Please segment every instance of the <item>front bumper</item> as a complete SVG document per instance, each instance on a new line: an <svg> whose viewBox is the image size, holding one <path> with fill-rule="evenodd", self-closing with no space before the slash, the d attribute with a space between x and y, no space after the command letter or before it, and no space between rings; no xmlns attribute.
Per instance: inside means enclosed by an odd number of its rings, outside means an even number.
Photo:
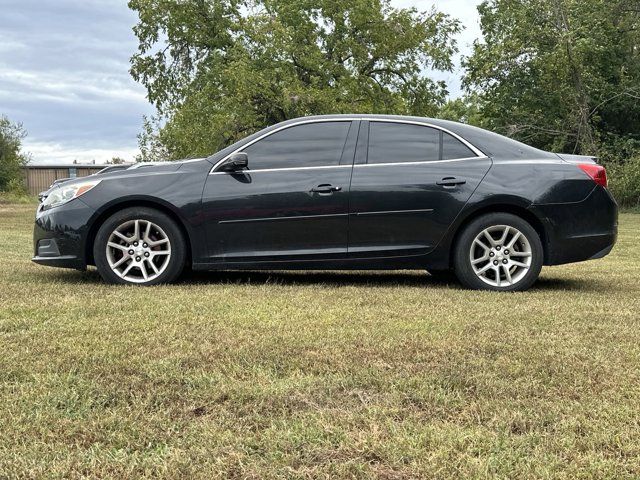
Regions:
<svg viewBox="0 0 640 480"><path fill-rule="evenodd" d="M535 205L531 207L539 218L544 218L546 223L547 243L545 265L557 265L600 258L606 256L612 249L617 239L618 215L617 204L609 192L601 186L596 186L586 199L580 202L561 204Z"/></svg>
<svg viewBox="0 0 640 480"><path fill-rule="evenodd" d="M95 210L83 203L81 199L75 199L66 204L46 211L41 211L39 206L36 216L33 236L34 254L32 261L38 264L55 267L70 268L84 270L87 265L86 250L88 231L88 226Z"/></svg>

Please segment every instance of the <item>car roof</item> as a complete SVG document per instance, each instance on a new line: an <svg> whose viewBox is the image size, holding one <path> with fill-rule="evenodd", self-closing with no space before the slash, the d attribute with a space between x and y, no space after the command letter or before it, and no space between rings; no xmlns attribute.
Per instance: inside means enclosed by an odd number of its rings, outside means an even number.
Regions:
<svg viewBox="0 0 640 480"><path fill-rule="evenodd" d="M319 115L300 117L284 121L270 128L274 128L303 121L343 119L378 120L388 120L426 123L451 132L465 139L486 155L498 159L532 159L549 158L558 159L557 155L541 150L505 136L474 126L454 121L425 117L378 114L332 114L330 115Z"/></svg>
<svg viewBox="0 0 640 480"><path fill-rule="evenodd" d="M294 118L272 125L252 134L217 152L207 158L209 162L215 164L226 156L239 148L243 145L259 137L288 125L294 125L301 122L340 120L389 120L425 123L455 134L464 139L485 155L497 160L527 160L548 159L559 160L558 156L554 153L543 151L507 137L470 125L452 121L425 117L378 114L332 114L328 115L317 115Z"/></svg>

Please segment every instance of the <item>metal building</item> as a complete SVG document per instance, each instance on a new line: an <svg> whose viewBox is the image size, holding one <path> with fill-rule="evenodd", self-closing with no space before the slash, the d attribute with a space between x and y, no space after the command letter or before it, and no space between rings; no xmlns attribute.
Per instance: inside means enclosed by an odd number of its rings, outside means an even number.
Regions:
<svg viewBox="0 0 640 480"><path fill-rule="evenodd" d="M37 194L42 191L47 189L56 179L81 177L96 173L107 165L85 164L30 164L23 167L26 188L30 194Z"/></svg>

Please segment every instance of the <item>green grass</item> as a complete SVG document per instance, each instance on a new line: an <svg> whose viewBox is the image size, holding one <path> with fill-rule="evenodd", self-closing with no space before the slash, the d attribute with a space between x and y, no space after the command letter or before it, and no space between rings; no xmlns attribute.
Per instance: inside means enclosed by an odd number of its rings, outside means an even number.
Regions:
<svg viewBox="0 0 640 480"><path fill-rule="evenodd" d="M0 191L0 205L21 204L31 204L35 208L38 202L37 196L33 195L18 193L6 192Z"/></svg>
<svg viewBox="0 0 640 480"><path fill-rule="evenodd" d="M95 274L52 269L30 264L33 205L0 205L0 389L0 478L137 478L141 477L208 478L636 478L640 477L640 215L622 214L618 245L607 259L543 270L540 282L528 293L504 294L472 292L438 282L419 272L363 273L233 273L191 274L178 285L147 288L107 286Z"/></svg>

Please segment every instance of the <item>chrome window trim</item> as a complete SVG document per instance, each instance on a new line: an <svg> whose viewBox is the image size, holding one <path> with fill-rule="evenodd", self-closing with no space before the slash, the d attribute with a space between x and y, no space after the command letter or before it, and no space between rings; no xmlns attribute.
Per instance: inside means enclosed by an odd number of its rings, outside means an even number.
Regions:
<svg viewBox="0 0 640 480"><path fill-rule="evenodd" d="M289 167L266 169L247 170L248 173L271 171L285 171L311 169L336 168L358 166L390 165L415 164L462 161L481 158L489 158L484 153L460 136L443 127L426 122L396 118L384 119L386 118L352 117L342 117L338 118L314 119L303 120L282 126L266 133L228 154L216 163L209 172L209 175L216 174L223 174L228 175L234 172L219 172L215 171L219 166L231 156L245 149L263 139L282 130L296 126L315 123L340 122L367 121L372 122L395 123L418 125L433 128L443 132L447 133L460 141L477 155L476 157L469 157L460 159L438 160L419 162L404 162L372 164L337 165L306 167Z"/></svg>
<svg viewBox="0 0 640 480"><path fill-rule="evenodd" d="M443 163L455 162L475 160L482 160L490 158L483 155L484 156L471 157L467 157L458 159L438 160L429 161L409 162L393 162L389 163L359 164L355 164L354 167L366 167L387 166L410 165L421 165Z"/></svg>
<svg viewBox="0 0 640 480"><path fill-rule="evenodd" d="M284 171L303 170L331 169L340 168L352 168L352 165L337 165L333 166L323 166L301 167L290 167L276 168L266 169L244 170L237 172L228 172L222 171L214 172L210 172L210 175L223 174L230 174L232 173L239 174L243 173L248 174L264 172Z"/></svg>

